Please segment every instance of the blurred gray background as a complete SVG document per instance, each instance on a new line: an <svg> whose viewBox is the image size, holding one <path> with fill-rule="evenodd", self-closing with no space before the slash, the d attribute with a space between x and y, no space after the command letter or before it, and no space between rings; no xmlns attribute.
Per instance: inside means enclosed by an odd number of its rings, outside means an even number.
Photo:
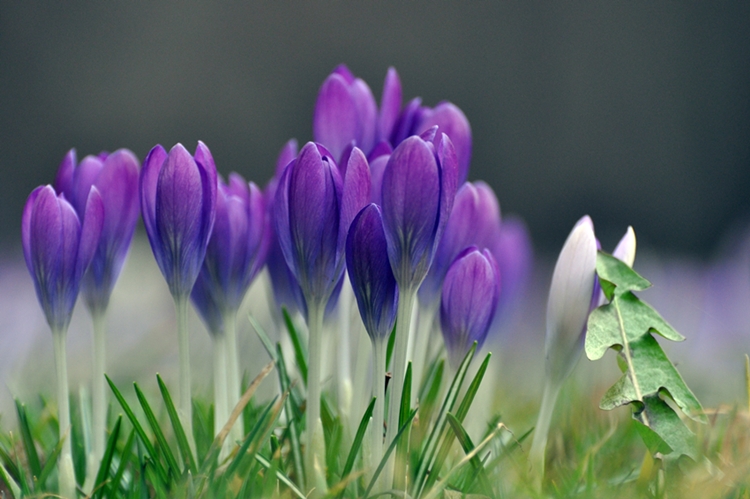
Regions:
<svg viewBox="0 0 750 499"><path fill-rule="evenodd" d="M556 251L576 220L585 213L592 215L605 248L611 247L629 223L635 226L641 244L686 255L709 256L729 227L742 225L750 214L750 2L602 2L550 3L528 2L227 2L2 2L0 9L0 246L18 248L20 216L25 197L37 185L51 182L66 150L76 147L80 156L127 146L142 159L153 145L182 142L192 151L198 138L209 144L221 173L235 170L262 185L270 178L278 149L289 137L310 140L312 110L319 86L331 70L342 61L369 83L378 100L388 65L399 70L406 100L419 94L429 106L448 99L462 108L472 124L475 142L470 179L484 179L496 189L504 212L516 212L526 219L538 249Z"/></svg>

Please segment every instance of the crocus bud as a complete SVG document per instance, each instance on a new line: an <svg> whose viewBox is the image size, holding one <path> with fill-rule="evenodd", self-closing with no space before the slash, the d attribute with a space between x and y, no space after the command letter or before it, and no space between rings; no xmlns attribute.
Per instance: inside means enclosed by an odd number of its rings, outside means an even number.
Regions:
<svg viewBox="0 0 750 499"><path fill-rule="evenodd" d="M378 140L387 142L389 141L394 127L398 119L401 109L402 97L402 88L399 76L395 68L390 67L387 72L384 82L381 100L381 106L378 118Z"/></svg>
<svg viewBox="0 0 750 499"><path fill-rule="evenodd" d="M180 144L175 145L168 154L161 145L155 146L145 159L140 179L141 206L145 228L158 265L168 284L171 294L176 297L186 297L190 292L200 271L215 218L217 190L217 176L214 161L209 150L204 143L199 141L194 157Z"/></svg>
<svg viewBox="0 0 750 499"><path fill-rule="evenodd" d="M398 301L398 293L395 279L388 260L387 247L380 208L375 204L370 204L359 212L352 223L348 234L346 246L346 260L348 273L364 325L372 340L387 338L394 326Z"/></svg>
<svg viewBox="0 0 750 499"><path fill-rule="evenodd" d="M475 341L480 349L486 338L495 313L500 292L500 277L494 257L487 249L481 251L474 247L469 247L457 257L450 267L446 275L441 298L440 317L442 331L451 364L456 369Z"/></svg>
<svg viewBox="0 0 750 499"><path fill-rule="evenodd" d="M352 143L366 152L370 151L374 145L378 119L376 102L370 89L362 79L356 78L346 66L341 64L325 80L318 94L313 119L313 136L315 141L325 146L337 161L341 161L344 150Z"/></svg>
<svg viewBox="0 0 750 499"><path fill-rule="evenodd" d="M450 266L458 255L466 248L473 245L480 249L491 248L501 229L501 221L499 204L495 195L491 188L483 182L463 183L456 194L453 207L446 225L445 231L440 239L434 260L426 277L419 290L419 296L420 302L428 306L438 299L443 280Z"/></svg>
<svg viewBox="0 0 750 499"><path fill-rule="evenodd" d="M595 290L595 277L597 246L593 223L588 216L584 216L577 223L565 242L557 261L553 274L547 308L547 330L545 347L547 361L546 366L548 378L561 381L567 378L580 357L583 345L583 334L588 315L592 307L598 300L598 290Z"/></svg>
<svg viewBox="0 0 750 499"><path fill-rule="evenodd" d="M74 208L62 195L58 196L50 185L36 188L27 199L22 218L22 239L25 261L33 279L37 296L50 326L53 332L64 332L68 326L79 290L82 277L93 259L98 246L104 220L104 205L96 186L90 189L83 211L82 224Z"/></svg>
<svg viewBox="0 0 750 499"><path fill-rule="evenodd" d="M263 265L268 251L268 223L263 195L255 184L246 182L237 174L231 174L229 184L219 181L216 208L216 216L212 234L207 247L205 259L197 280L191 294L193 302L213 333L221 331L220 327L216 329L217 315L220 317L229 312L236 312L240 306L249 286Z"/></svg>
<svg viewBox="0 0 750 499"><path fill-rule="evenodd" d="M612 255L625 263L630 267L633 266L636 254L636 237L632 226L629 226L625 234L618 243Z"/></svg>
<svg viewBox="0 0 750 499"><path fill-rule="evenodd" d="M418 134L434 126L438 126L440 132L445 133L451 140L454 146L458 160L459 182L463 183L467 180L472 150L472 135L469 122L464 113L456 106L449 102L442 102L433 108L421 107L415 126L414 132Z"/></svg>
<svg viewBox="0 0 750 499"><path fill-rule="evenodd" d="M383 217L390 263L401 290L407 287L416 288L423 280L432 262L439 241L452 209L457 186L458 167L452 143L446 135L442 134L437 149L431 139L415 136L409 137L400 144L389 158L382 180Z"/></svg>
<svg viewBox="0 0 750 499"><path fill-rule="evenodd" d="M351 181L343 180L330 153L322 146L309 142L302 149L298 157L288 165L279 183L274 202L274 222L279 243L286 262L292 273L299 284L308 306L326 306L330 297L334 294L343 276L344 264L344 252L347 224L353 217L369 200L369 189L360 189L356 179L365 178L358 173L358 160L349 163L347 175ZM357 194L353 194L351 200L345 190L355 193L366 193L367 197L356 202ZM354 155L366 163L361 153Z"/></svg>
<svg viewBox="0 0 750 499"><path fill-rule="evenodd" d="M75 149L71 149L59 167L55 186L71 203L79 217L83 217L89 192L94 185L101 195L104 208L104 220L100 239L90 267L83 280L83 292L88 309L95 313L101 313L107 308L112 290L121 270L134 233L136 223L139 215L138 194L139 163L133 153L125 149L118 150L111 154L102 153L98 156L87 156L77 165Z"/></svg>

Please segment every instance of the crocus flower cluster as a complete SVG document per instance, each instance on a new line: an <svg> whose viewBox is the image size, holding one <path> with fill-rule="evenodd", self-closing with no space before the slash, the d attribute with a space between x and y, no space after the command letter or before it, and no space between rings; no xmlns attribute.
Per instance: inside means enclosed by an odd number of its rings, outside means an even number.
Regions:
<svg viewBox="0 0 750 499"><path fill-rule="evenodd" d="M398 410L411 335L411 313L418 294L433 314L423 322L431 324L439 305L442 330L452 365L462 358L475 340L481 345L490 330L500 297L501 269L521 280L524 272L512 270L528 259L515 253L526 251L528 238L524 229L503 232L498 200L486 183L467 183L472 146L471 129L464 113L450 101L426 108L418 97L402 107L402 86L398 75L392 67L387 73L379 107L368 85L342 64L324 80L314 108L312 139L298 151L296 140L286 143L278 158L275 176L264 191L235 174L221 180L208 147L200 141L192 155L179 143L168 152L159 144L146 155L140 174L134 154L124 150L87 157L77 165L74 150L65 157L57 178L58 195L51 186L37 188L29 198L23 220L24 253L48 321L55 332L66 329L82 281L92 316L102 315L125 258L140 208L153 253L175 302L180 358L180 415L192 446L190 361L187 331L187 304L189 296L215 340L216 427L221 429L231 407L239 398L239 364L236 352L235 317L248 288L267 262L277 304L300 312L309 327L309 351L305 478L308 488L324 493L323 438L320 422L321 360L323 317L336 306L342 287L350 285L374 351L373 391L376 396L375 429L384 424L385 343L395 324L394 378L387 428L389 442L398 430ZM373 431L374 462L382 456L382 433ZM389 487L391 471L386 467L381 489Z"/></svg>

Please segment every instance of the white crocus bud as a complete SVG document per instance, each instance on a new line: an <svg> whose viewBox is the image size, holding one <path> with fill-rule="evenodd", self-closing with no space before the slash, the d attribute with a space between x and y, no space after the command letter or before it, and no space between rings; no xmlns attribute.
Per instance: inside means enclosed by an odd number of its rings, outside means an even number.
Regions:
<svg viewBox="0 0 750 499"><path fill-rule="evenodd" d="M625 234L619 242L612 254L616 258L622 261L630 267L632 267L636 256L636 237L632 226L629 226Z"/></svg>
<svg viewBox="0 0 750 499"><path fill-rule="evenodd" d="M547 309L547 327L545 348L547 377L561 382L567 378L580 357L583 345L582 339L588 315L591 309L592 295L594 291L597 253L597 246L592 219L585 215L575 226L566 241L557 260L551 283Z"/></svg>

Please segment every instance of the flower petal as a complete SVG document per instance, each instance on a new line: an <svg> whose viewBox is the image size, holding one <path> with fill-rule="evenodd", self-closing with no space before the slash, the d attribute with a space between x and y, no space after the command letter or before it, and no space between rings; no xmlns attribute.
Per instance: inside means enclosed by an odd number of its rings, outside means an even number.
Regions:
<svg viewBox="0 0 750 499"><path fill-rule="evenodd" d="M378 140L381 141L390 139L392 131L397 121L401 109L402 99L402 88L399 76L395 68L389 66L385 79L382 92L380 112L378 120Z"/></svg>
<svg viewBox="0 0 750 499"><path fill-rule="evenodd" d="M335 158L339 159L346 146L352 141L357 139L359 110L356 102L349 89L349 84L339 73L333 73L326 78L319 92L315 107L313 122L313 135L315 142L323 144L329 149Z"/></svg>
<svg viewBox="0 0 750 499"><path fill-rule="evenodd" d="M463 183L467 180L472 150L472 135L469 122L464 113L456 106L449 102L442 102L432 109L423 108L419 125L415 131L419 133L437 124L441 133L445 133L451 140L454 146L458 160L459 181ZM434 145L438 146L437 140Z"/></svg>

